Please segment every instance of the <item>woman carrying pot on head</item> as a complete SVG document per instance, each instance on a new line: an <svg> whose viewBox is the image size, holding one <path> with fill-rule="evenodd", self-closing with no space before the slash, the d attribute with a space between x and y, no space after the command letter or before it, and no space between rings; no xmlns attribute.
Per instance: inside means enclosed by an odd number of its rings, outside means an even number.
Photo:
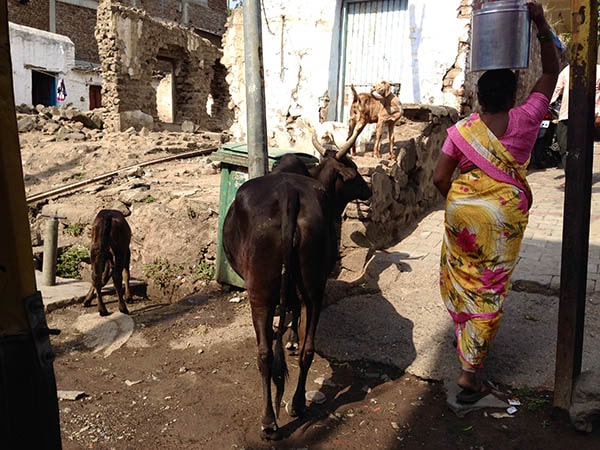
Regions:
<svg viewBox="0 0 600 450"><path fill-rule="evenodd" d="M442 153L434 171L434 184L446 199L445 216L445 232L441 251L440 272L440 285L441 295L454 322L458 354L461 366L457 381L462 390L457 397L458 403L474 403L490 392L490 387L480 375L484 362L500 324L511 275L515 267L524 232L528 222L528 212L532 202L532 195L526 179L526 170L542 119L547 111L559 71L559 65L554 39L540 3L534 1L526 3L530 17L537 27L537 36L541 45L542 74L523 104L515 107L517 84L515 73L508 69L489 70L483 74L477 83L478 99L482 111L462 120L447 130L448 136L442 148ZM453 182L452 177L457 165L461 172Z"/></svg>

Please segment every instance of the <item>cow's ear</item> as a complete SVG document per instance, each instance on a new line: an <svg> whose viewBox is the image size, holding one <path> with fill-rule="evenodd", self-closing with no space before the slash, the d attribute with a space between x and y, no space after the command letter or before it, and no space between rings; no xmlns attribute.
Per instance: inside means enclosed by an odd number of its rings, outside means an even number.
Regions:
<svg viewBox="0 0 600 450"><path fill-rule="evenodd" d="M339 175L345 182L350 180L354 178L355 176L355 171L351 168L345 167L341 169L340 168Z"/></svg>
<svg viewBox="0 0 600 450"><path fill-rule="evenodd" d="M387 82L385 82L385 96L388 96L391 92L391 87L389 83Z"/></svg>

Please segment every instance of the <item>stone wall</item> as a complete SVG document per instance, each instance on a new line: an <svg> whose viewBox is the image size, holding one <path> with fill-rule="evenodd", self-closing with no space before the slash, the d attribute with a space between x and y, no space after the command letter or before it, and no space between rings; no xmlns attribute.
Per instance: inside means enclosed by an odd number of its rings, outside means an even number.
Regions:
<svg viewBox="0 0 600 450"><path fill-rule="evenodd" d="M143 125L128 118L139 118L140 113L158 121L156 92L153 86L153 71L158 68L158 58L172 61L175 93L173 100L176 122L190 121L205 130L217 130L225 128L231 122L227 120L231 113L227 108L229 96L224 78L225 72L220 62L221 52L214 44L196 34L189 28L173 23L156 20L148 13L132 8L128 8L108 0L104 0L99 4L97 25L95 34L102 63L103 86L102 91L103 105L108 111L106 125L109 130L123 130L131 126L138 128ZM213 105L207 112L207 104Z"/></svg>

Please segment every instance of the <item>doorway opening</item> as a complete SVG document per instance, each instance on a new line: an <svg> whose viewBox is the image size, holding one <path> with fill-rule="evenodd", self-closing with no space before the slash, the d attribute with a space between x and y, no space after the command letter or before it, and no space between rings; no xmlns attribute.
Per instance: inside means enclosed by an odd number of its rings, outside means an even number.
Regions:
<svg viewBox="0 0 600 450"><path fill-rule="evenodd" d="M32 70L32 105L56 106L57 102L57 85L56 76L46 73Z"/></svg>

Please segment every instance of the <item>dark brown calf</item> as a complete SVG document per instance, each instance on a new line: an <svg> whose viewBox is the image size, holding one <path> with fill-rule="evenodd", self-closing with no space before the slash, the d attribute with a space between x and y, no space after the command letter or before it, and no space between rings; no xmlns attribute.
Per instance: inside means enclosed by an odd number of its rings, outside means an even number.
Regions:
<svg viewBox="0 0 600 450"><path fill-rule="evenodd" d="M131 295L129 281L130 275L129 271L131 230L122 213L116 210L105 210L100 211L95 218L92 227L92 234L90 250L90 255L92 270L92 285L84 301L84 306L89 307L96 292L98 300L98 311L101 316L109 315L102 298L102 288L108 281L111 276L119 299L119 310L125 314L130 314L124 300L131 301ZM125 298L123 294L123 280L125 285Z"/></svg>

